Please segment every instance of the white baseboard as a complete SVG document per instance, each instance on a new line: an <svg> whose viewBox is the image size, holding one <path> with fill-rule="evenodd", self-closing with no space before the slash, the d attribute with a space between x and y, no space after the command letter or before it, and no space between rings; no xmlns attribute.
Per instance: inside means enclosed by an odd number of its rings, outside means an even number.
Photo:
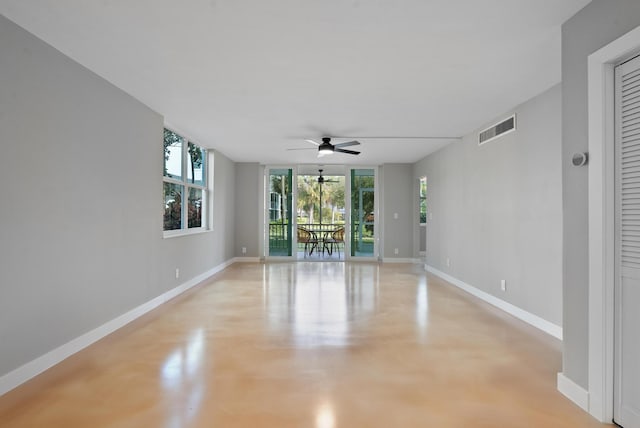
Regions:
<svg viewBox="0 0 640 428"><path fill-rule="evenodd" d="M262 260L258 257L236 257L232 259L233 262L244 263L258 263Z"/></svg>
<svg viewBox="0 0 640 428"><path fill-rule="evenodd" d="M455 286L494 306L551 335L561 340L563 336L562 327L556 325L524 310L512 304L498 298L436 269L428 265L424 265L426 270L443 279Z"/></svg>
<svg viewBox="0 0 640 428"><path fill-rule="evenodd" d="M0 396L15 388L67 358L117 330L198 284L234 263L235 259L231 259L201 274L178 286L143 304L72 340L45 354L0 377Z"/></svg>
<svg viewBox="0 0 640 428"><path fill-rule="evenodd" d="M420 259L410 258L383 258L382 261L384 263L420 263L421 261Z"/></svg>
<svg viewBox="0 0 640 428"><path fill-rule="evenodd" d="M557 387L558 391L564 395L581 408L587 412L589 411L589 395L588 391L584 389L568 378L562 373L557 373Z"/></svg>

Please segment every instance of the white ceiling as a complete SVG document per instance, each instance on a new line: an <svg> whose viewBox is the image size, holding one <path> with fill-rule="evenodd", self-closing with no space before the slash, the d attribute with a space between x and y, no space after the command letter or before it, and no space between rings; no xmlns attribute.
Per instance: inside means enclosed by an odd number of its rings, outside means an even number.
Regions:
<svg viewBox="0 0 640 428"><path fill-rule="evenodd" d="M235 161L271 163L317 163L315 150L290 151L286 148L314 147L302 140L327 135L355 138L362 142L360 156L338 155L321 159L326 163L376 164L414 162L451 141L434 139L368 139L364 137L461 137L560 81L560 25L590 1L582 0L182 0L0 0L1 13L165 116L166 123L206 146L217 149Z"/></svg>

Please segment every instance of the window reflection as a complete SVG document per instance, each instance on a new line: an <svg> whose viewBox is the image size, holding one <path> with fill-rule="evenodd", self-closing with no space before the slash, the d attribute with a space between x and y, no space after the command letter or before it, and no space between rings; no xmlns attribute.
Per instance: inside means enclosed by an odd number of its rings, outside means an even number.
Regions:
<svg viewBox="0 0 640 428"><path fill-rule="evenodd" d="M418 327L418 334L420 341L424 343L427 337L428 319L428 302L427 281L425 277L421 277L418 285L416 299L416 324Z"/></svg>
<svg viewBox="0 0 640 428"><path fill-rule="evenodd" d="M369 316L374 309L377 301L378 283L377 265L355 265L325 262L299 265L266 265L264 275L264 289L265 305L270 328L276 332L288 332L297 347L346 346L350 339L350 331L354 321Z"/></svg>
<svg viewBox="0 0 640 428"><path fill-rule="evenodd" d="M202 227L202 219L203 197L203 190L198 188L189 188L188 208L188 228Z"/></svg>
<svg viewBox="0 0 640 428"><path fill-rule="evenodd" d="M294 308L294 334L297 345L305 347L326 346L343 346L347 344L349 329L347 313L347 301L348 291L345 287L344 280L344 268L336 264L316 263L320 266L318 278L312 277L296 284ZM336 281L337 277L342 281Z"/></svg>
<svg viewBox="0 0 640 428"><path fill-rule="evenodd" d="M319 405L316 411L316 428L335 428L335 416L334 412L333 407L330 402L326 401Z"/></svg>
<svg viewBox="0 0 640 428"><path fill-rule="evenodd" d="M205 337L202 328L194 332L185 345L173 351L167 358L161 368L161 377L167 403L166 409L170 412L167 422L167 428L173 428L184 427L192 420L200 408L205 388L203 370L203 365Z"/></svg>
<svg viewBox="0 0 640 428"><path fill-rule="evenodd" d="M184 191L184 187L178 184L165 182L163 183L164 205L164 230L171 230L180 229L182 226L182 195Z"/></svg>

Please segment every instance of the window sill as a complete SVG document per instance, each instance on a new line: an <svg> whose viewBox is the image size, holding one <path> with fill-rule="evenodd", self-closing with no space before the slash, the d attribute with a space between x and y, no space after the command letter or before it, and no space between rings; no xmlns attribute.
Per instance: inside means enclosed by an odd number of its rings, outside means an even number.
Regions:
<svg viewBox="0 0 640 428"><path fill-rule="evenodd" d="M163 232L163 239L167 239L180 237L187 236L202 234L213 232L213 229L201 228L192 228L194 229L183 230L179 230L167 231Z"/></svg>

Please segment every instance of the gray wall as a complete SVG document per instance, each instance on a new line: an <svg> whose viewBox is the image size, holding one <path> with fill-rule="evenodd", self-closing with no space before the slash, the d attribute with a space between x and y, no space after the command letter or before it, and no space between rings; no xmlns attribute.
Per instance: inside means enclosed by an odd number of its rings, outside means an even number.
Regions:
<svg viewBox="0 0 640 428"><path fill-rule="evenodd" d="M421 227L423 228L418 229L417 235L418 237L418 241L417 239L418 245L417 247L418 253L426 251L426 231L425 227Z"/></svg>
<svg viewBox="0 0 640 428"><path fill-rule="evenodd" d="M243 257L261 257L259 237L260 235L260 224L261 220L260 211L263 210L260 199L263 194L260 177L261 177L262 169L258 163L236 163L236 184L237 194L235 206L235 217L236 225L235 234L236 238L235 251L236 256ZM247 248L247 253L242 255L242 247Z"/></svg>
<svg viewBox="0 0 640 428"><path fill-rule="evenodd" d="M215 220L213 232L169 239L162 239L162 116L68 58L4 18L0 17L0 181L2 185L0 222L0 377L32 360L233 257L235 170L234 163L217 153L215 162ZM180 280L175 279L175 267L181 270Z"/></svg>
<svg viewBox="0 0 640 428"><path fill-rule="evenodd" d="M563 257L564 321L563 325L564 335L563 373L584 388L588 387L588 185L588 169L571 167L572 153L588 151L587 76L587 56L631 30L640 25L640 0L594 0L562 26L562 71L563 87L562 91L563 141L562 155L563 163L563 180L564 242Z"/></svg>
<svg viewBox="0 0 640 428"><path fill-rule="evenodd" d="M414 165L413 179L426 175L428 182L428 208L434 217L427 222L427 263L435 268L557 325L562 325L562 285L561 280L562 228L561 161L561 86L557 85L542 94L515 108L518 130L481 146L477 145L477 131L447 146ZM507 292L500 291L500 279L507 279ZM495 120L503 118L514 112L510 111ZM451 262L450 267L445 263L448 257Z"/></svg>
<svg viewBox="0 0 640 428"><path fill-rule="evenodd" d="M413 258L414 248L413 226L415 221L414 204L417 197L414 187L411 164L384 164L380 169L381 200L380 207L382 223L381 227L383 248L381 252L383 258ZM396 247L399 251L398 256L393 252ZM398 213L398 218L394 219L394 213Z"/></svg>

